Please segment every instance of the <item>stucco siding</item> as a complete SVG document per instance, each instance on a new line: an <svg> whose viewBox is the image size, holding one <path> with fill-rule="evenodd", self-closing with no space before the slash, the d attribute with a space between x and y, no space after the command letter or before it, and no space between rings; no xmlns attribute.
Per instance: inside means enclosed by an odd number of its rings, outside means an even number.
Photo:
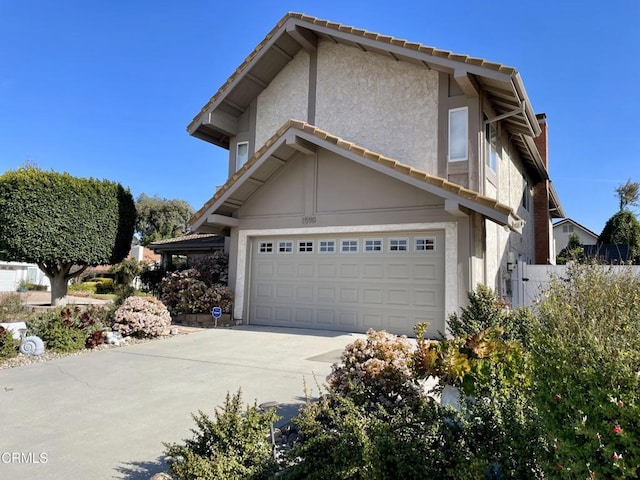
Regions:
<svg viewBox="0 0 640 480"><path fill-rule="evenodd" d="M302 49L272 81L265 90L261 92L257 99L255 146L256 151L289 119L307 121L309 80L309 54Z"/></svg>
<svg viewBox="0 0 640 480"><path fill-rule="evenodd" d="M358 48L321 41L318 49L316 111L316 125L320 128L381 154L385 155L424 171L437 174L438 74L421 67L373 53L362 52Z"/></svg>

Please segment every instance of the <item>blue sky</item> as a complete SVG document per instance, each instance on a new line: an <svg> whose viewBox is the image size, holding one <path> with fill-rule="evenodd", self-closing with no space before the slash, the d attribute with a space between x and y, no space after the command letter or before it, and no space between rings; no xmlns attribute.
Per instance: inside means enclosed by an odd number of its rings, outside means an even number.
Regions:
<svg viewBox="0 0 640 480"><path fill-rule="evenodd" d="M640 182L640 132L637 114L640 109L640 4L637 0L581 1L392 1L245 1L241 2L142 0L78 1L0 0L0 173L31 162L46 170L66 171L75 176L103 178L123 183L136 197L142 193L186 200L197 210L226 179L226 151L189 136L185 127L225 80L287 11L295 11L440 48L483 58L519 69L535 111L548 114L550 173L567 215L598 234L619 206L613 190L628 179Z"/></svg>

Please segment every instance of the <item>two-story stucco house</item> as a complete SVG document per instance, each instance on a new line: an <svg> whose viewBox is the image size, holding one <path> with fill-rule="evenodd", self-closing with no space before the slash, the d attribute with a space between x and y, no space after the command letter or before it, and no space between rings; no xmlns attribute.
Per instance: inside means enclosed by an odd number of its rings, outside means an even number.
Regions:
<svg viewBox="0 0 640 480"><path fill-rule="evenodd" d="M535 115L520 76L514 68L290 12L286 14L187 126L189 134L229 151L229 179L193 217L192 231L217 233L230 237L230 285L237 295L233 315L244 323L360 332L373 328L409 335L417 322L430 322L430 335L446 331L446 317L465 303L467 292L482 282L508 295L510 281L507 262L546 263L553 259L551 219L563 214L548 178L545 116Z"/></svg>

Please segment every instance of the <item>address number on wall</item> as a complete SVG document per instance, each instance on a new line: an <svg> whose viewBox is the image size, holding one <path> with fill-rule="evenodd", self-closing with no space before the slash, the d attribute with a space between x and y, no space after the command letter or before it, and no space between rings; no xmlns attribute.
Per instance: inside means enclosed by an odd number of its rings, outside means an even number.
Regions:
<svg viewBox="0 0 640 480"><path fill-rule="evenodd" d="M316 218L315 216L311 216L309 217L302 217L302 224L315 224L316 222Z"/></svg>

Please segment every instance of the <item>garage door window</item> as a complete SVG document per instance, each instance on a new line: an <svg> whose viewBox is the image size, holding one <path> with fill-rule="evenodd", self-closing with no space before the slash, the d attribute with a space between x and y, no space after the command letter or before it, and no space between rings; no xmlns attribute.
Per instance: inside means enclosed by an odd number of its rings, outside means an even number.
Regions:
<svg viewBox="0 0 640 480"><path fill-rule="evenodd" d="M313 242L311 241L299 241L298 244L298 252L301 253L312 253L313 251Z"/></svg>
<svg viewBox="0 0 640 480"><path fill-rule="evenodd" d="M408 239L390 239L389 242L389 251L392 252L404 252L408 251Z"/></svg>
<svg viewBox="0 0 640 480"><path fill-rule="evenodd" d="M322 253L334 253L335 251L335 241L333 240L320 240L319 243L319 252Z"/></svg>
<svg viewBox="0 0 640 480"><path fill-rule="evenodd" d="M382 239L366 239L365 242L365 251L368 252L381 252L382 250Z"/></svg>
<svg viewBox="0 0 640 480"><path fill-rule="evenodd" d="M262 253L273 253L273 242L260 242L259 247L259 252Z"/></svg>
<svg viewBox="0 0 640 480"><path fill-rule="evenodd" d="M292 253L293 251L293 242L291 241L281 241L279 242L278 243L278 253Z"/></svg>
<svg viewBox="0 0 640 480"><path fill-rule="evenodd" d="M358 240L352 239L345 239L341 241L341 252L344 253L353 253L358 252Z"/></svg>
<svg viewBox="0 0 640 480"><path fill-rule="evenodd" d="M429 237L425 238L415 238L415 252L434 252L436 248L435 239L434 237Z"/></svg>

